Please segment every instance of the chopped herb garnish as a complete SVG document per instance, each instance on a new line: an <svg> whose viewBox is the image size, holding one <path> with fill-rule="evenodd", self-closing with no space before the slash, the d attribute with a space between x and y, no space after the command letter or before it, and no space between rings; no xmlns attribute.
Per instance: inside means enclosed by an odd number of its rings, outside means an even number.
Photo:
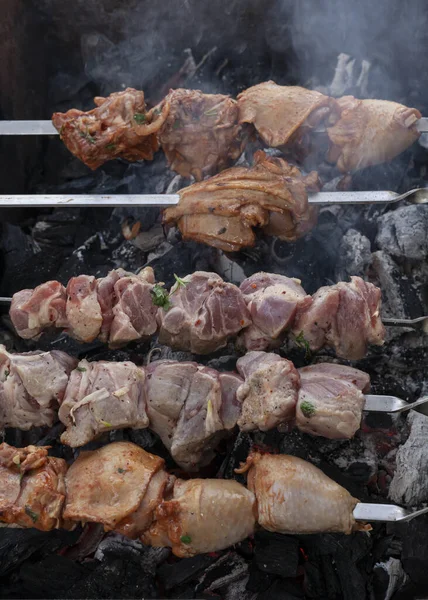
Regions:
<svg viewBox="0 0 428 600"><path fill-rule="evenodd" d="M122 468L119 468L117 469L118 473L122 474L127 472L127 470Z"/></svg>
<svg viewBox="0 0 428 600"><path fill-rule="evenodd" d="M100 420L99 423L106 427L113 427L113 425L109 422L102 420Z"/></svg>
<svg viewBox="0 0 428 600"><path fill-rule="evenodd" d="M171 304L167 290L163 286L159 284L155 284L151 290L152 299L153 305L161 307L167 310L170 308Z"/></svg>
<svg viewBox="0 0 428 600"><path fill-rule="evenodd" d="M175 274L174 273L174 277L176 281L176 283L170 295L171 295L177 291L180 287L184 287L186 286L188 282L181 278Z"/></svg>
<svg viewBox="0 0 428 600"><path fill-rule="evenodd" d="M153 115L159 116L161 113L161 109L157 108L155 108L153 112L155 114Z"/></svg>
<svg viewBox="0 0 428 600"><path fill-rule="evenodd" d="M10 370L9 369L5 369L4 373L4 377L6 378L4 380L5 382L10 374Z"/></svg>
<svg viewBox="0 0 428 600"><path fill-rule="evenodd" d="M182 537L181 535L180 541L185 544L190 544L191 542L191 537L187 535L183 535Z"/></svg>
<svg viewBox="0 0 428 600"><path fill-rule="evenodd" d="M218 114L217 111L216 107L213 107L204 112L204 115L209 116L216 116Z"/></svg>
<svg viewBox="0 0 428 600"><path fill-rule="evenodd" d="M31 518L34 523L36 523L39 517L39 515L30 509L30 507L26 505L25 508L25 513Z"/></svg>
<svg viewBox="0 0 428 600"><path fill-rule="evenodd" d="M307 401L303 401L300 405L300 409L303 414L306 418L310 418L315 414L316 410L313 404Z"/></svg>
<svg viewBox="0 0 428 600"><path fill-rule="evenodd" d="M94 137L88 132L90 131L83 132L85 131L79 131L79 135L88 141L89 143L94 144L96 143L96 141Z"/></svg>
<svg viewBox="0 0 428 600"><path fill-rule="evenodd" d="M303 334L303 331L301 331L298 336L295 337L295 342L298 347L305 350L305 357L306 359L310 358L311 354L310 344L309 343L305 338Z"/></svg>
<svg viewBox="0 0 428 600"><path fill-rule="evenodd" d="M116 145L112 143L107 145L106 144L106 149L112 151L116 149Z"/></svg>
<svg viewBox="0 0 428 600"><path fill-rule="evenodd" d="M142 113L135 113L133 117L137 124L142 124L146 122L146 115Z"/></svg>
<svg viewBox="0 0 428 600"><path fill-rule="evenodd" d="M84 367L79 366L75 369L78 371L81 372L85 372L88 370Z"/></svg>

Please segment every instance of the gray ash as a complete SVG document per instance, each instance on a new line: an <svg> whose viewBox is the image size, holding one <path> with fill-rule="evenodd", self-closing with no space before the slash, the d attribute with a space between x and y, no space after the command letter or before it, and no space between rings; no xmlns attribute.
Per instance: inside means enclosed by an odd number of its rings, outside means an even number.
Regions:
<svg viewBox="0 0 428 600"><path fill-rule="evenodd" d="M47 118L54 110L91 107L92 97L130 86L144 89L152 105L171 87L189 87L211 92L235 94L248 86L272 78L281 83L393 99L417 107L428 116L423 61L428 44L426 17L414 7L400 23L411 43L407 62L402 34L386 34L390 20L399 16L399 0L388 3L388 19L380 36L376 19L370 19L373 3L340 3L369 28L348 23L345 10L334 10L322 1L323 13L301 1L298 11L292 2L271 0L266 3L216 0L207 4L189 0L177 4L106 0L84 0L73 4L34 0L31 11L44 42L37 40L38 79L34 83L34 102L23 102L29 91L12 87L17 106L10 106L5 76L0 65L0 116L4 118ZM156 550L88 525L73 532L3 529L0 544L0 598L203 598L296 600L302 598L406 600L427 592L428 519L422 517L406 525L376 525L370 534L287 536L262 532L227 551L178 560L167 549ZM300 278L307 292L358 273L382 287L384 315L408 318L428 314L428 219L424 208L403 203L399 206L322 208L317 228L304 239L290 245L271 238L260 238L255 247L230 256L195 243L183 243L172 231L164 238L157 209L76 209L5 211L0 224L0 295L6 296L49 279L65 280L82 272L102 276L117 266L133 271L150 263L159 280L172 285L174 273L184 275L198 269L212 270L236 283L261 269ZM352 441L332 441L297 433L240 434L225 443L204 475L235 477L234 469L246 456L251 444L309 459L361 500L376 502L392 501L416 508L428 502L427 477L426 417L417 414L407 417L367 416L360 431ZM165 193L174 179L161 152L151 164L111 162L92 173L69 153L57 138L25 139L0 140L0 151L6 176L0 182L3 193ZM387 345L374 349L357 366L371 374L374 393L390 393L412 401L426 392L428 337L418 332L389 327ZM423 141L390 163L362 170L353 177L352 190L386 189L400 192L426 185L428 152ZM97 343L83 346L67 338L45 336L36 344L15 337L4 308L0 324L0 341L15 351L55 348L92 359L143 361L157 340L111 352ZM58 444L59 425L49 430L7 431L5 441L20 446L32 443L52 444L54 454L72 460L73 451ZM125 430L106 434L97 444L125 438L165 457L168 467L175 467L158 438L150 432ZM24 19L19 38L7 48L29 82L34 61L24 39L29 26ZM220 370L233 369L237 356L232 343L224 352L196 359ZM281 352L301 367L306 361L303 352L282 347ZM344 70L333 77L337 54L347 52ZM139 222L140 232L134 239L124 239L123 231ZM336 175L323 164L319 169L325 182ZM162 357L183 357L161 347ZM390 59L392 50L400 56L398 66ZM323 350L316 359L332 357ZM332 28L331 9L338 17Z"/></svg>

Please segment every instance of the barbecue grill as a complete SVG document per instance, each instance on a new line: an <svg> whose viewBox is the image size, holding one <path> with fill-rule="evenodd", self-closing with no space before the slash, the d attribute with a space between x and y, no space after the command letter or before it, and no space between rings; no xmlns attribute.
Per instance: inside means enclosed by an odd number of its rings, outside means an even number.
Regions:
<svg viewBox="0 0 428 600"><path fill-rule="evenodd" d="M22 339L9 314L12 295L54 279L64 284L80 274L102 278L115 269L136 273L149 265L163 291L178 285L188 273L213 272L237 286L257 272L275 273L300 280L307 295L356 275L382 289L382 322L387 326L384 346L370 346L366 357L350 363L327 345L309 353L306 339L289 333L273 351L300 369L310 364L352 365L371 376L361 426L351 439L330 439L285 422L271 429L238 427L210 447L215 456L197 470L198 478L246 482L245 475L235 472L252 451L286 454L307 460L361 501L353 510L355 520L372 524L371 532L286 534L257 527L254 534L230 547L180 559L167 548L155 548L89 521L71 530L3 527L0 545L0 598L212 597L217 598L315 598L396 600L426 596L427 516L428 421L426 372L428 296L426 259L428 255L427 129L428 106L420 57L426 47L426 8L416 4L402 13L400 2L356 3L324 0L320 3L246 0L150 4L144 0L84 0L69 6L46 0L5 2L0 11L2 62L0 66L0 152L2 168L0 191L0 341L12 357L28 351L62 351L84 362L107 361L154 373L158 360L195 363L216 382L223 372L234 372L241 353L231 335L220 350L197 355L184 346L177 350L159 342L155 333L114 350L95 337L83 344L60 331L49 330L38 339ZM291 242L260 233L254 245L232 253L182 238L177 228L163 229L161 209L179 204L180 194L192 181L170 170L162 151L150 162L110 161L93 172L67 151L50 120L51 114L72 109L91 110L93 96L104 96L131 87L144 92L149 107L157 106L172 88L201 89L204 93L237 95L244 90L268 79L282 85L300 85L332 97L384 98L417 108L424 117L418 121L420 140L392 160L354 172L344 192L334 169L327 162L305 163L305 170L317 170L324 184L322 191L308 193L309 203L319 207L318 225L305 236ZM166 472L178 478L195 478L162 442L155 427L113 427L104 419L99 434L83 448L91 451L117 441L132 442L165 460ZM65 428L54 409L48 416L53 425L5 429L2 440L14 447L51 446L50 455L74 464L82 449L60 443ZM237 163L250 166L255 152L265 146L253 138ZM33 509L26 506L26 518L37 525ZM282 156L282 151L267 149L268 157ZM82 380L86 363L81 361L78 374Z"/></svg>

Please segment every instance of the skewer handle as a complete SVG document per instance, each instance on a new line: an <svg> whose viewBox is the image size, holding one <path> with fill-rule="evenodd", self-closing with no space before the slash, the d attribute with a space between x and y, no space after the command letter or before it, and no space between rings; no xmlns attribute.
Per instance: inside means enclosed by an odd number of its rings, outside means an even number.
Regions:
<svg viewBox="0 0 428 600"><path fill-rule="evenodd" d="M359 521L374 522L372 521L391 522L404 522L409 521L419 516L428 512L428 507L419 510L414 512L411 512L406 509L396 505L364 503L358 503L354 509L353 514L355 519Z"/></svg>

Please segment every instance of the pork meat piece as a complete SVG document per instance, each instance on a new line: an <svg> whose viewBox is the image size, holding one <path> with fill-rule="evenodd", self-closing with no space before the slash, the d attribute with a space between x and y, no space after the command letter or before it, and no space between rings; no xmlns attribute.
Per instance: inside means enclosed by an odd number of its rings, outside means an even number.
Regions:
<svg viewBox="0 0 428 600"><path fill-rule="evenodd" d="M132 524L132 515L137 512L137 516L140 522L151 523L152 502L147 503L148 514L143 515L140 509L145 496L152 493L150 488L157 473L163 470L164 462L160 457L148 453L137 445L127 442L115 442L102 447L94 451L82 452L68 470L66 481L67 498L63 517L76 521L103 523L105 530L126 528ZM154 483L159 492L158 480Z"/></svg>
<svg viewBox="0 0 428 600"><path fill-rule="evenodd" d="M159 132L159 140L168 160L170 168L185 177L194 176L196 180L200 180L227 167L241 155L246 142L245 130L238 122L238 106L236 101L224 95L218 94L205 94L197 90L178 89L170 91L162 103L162 112L167 112L167 117Z"/></svg>
<svg viewBox="0 0 428 600"><path fill-rule="evenodd" d="M260 430L266 431L294 419L299 387L299 374L291 362L277 355L253 350L237 360L237 370L245 379L244 383L237 390L237 400L242 403L241 415L238 420L238 425L242 431Z"/></svg>
<svg viewBox="0 0 428 600"><path fill-rule="evenodd" d="M155 519L150 529L142 535L143 543L158 547L171 547L174 554L180 557L188 557L202 553L218 551L241 541L254 532L256 511L254 494L236 481L212 479L194 479L189 481L177 480L174 485L172 498L161 503L155 512Z"/></svg>
<svg viewBox="0 0 428 600"><path fill-rule="evenodd" d="M29 446L25 448L15 448L3 442L0 446L0 522L47 531L61 527L69 527L62 519L62 510L65 499L65 476L67 469L66 462L62 459L47 456L48 447Z"/></svg>
<svg viewBox="0 0 428 600"><path fill-rule="evenodd" d="M146 412L146 404L144 382L145 377L144 370L131 362L109 362L105 361L91 362L82 359L77 368L71 374L64 399L59 410L59 419L68 427L61 437L63 443L73 447L82 446L97 437L100 433L114 429L129 428L139 429L147 427L149 422Z"/></svg>
<svg viewBox="0 0 428 600"><path fill-rule="evenodd" d="M57 409L64 396L70 374L77 364L77 360L60 351L43 352L39 351L20 354L10 354L4 346L0 345L0 428L13 427L23 430L28 430L32 427L39 426L52 426L57 419Z"/></svg>
<svg viewBox="0 0 428 600"><path fill-rule="evenodd" d="M102 322L98 338L102 343L107 343L109 338L111 326L114 317L113 308L116 302L116 297L114 291L115 284L123 277L129 276L130 274L120 268L109 272L107 276L97 280L97 294L98 302L101 308Z"/></svg>
<svg viewBox="0 0 428 600"><path fill-rule="evenodd" d="M220 373L192 362L157 361L147 367L146 387L147 391L147 409L151 429L157 433L177 464L189 471L195 470L209 463L220 440L234 428L240 413L240 404L235 393L243 379L231 373Z"/></svg>
<svg viewBox="0 0 428 600"><path fill-rule="evenodd" d="M52 121L62 140L70 151L90 168L95 169L111 159L122 158L132 162L140 160L152 160L154 153L159 147L157 132L167 116L161 112L147 112L143 92L130 88L121 92L113 93L106 98L100 97L94 98L95 108L87 112L72 109L64 113L54 113Z"/></svg>
<svg viewBox="0 0 428 600"><path fill-rule="evenodd" d="M264 350L273 348L281 343L284 333L291 327L298 308L303 308L312 302L311 297L307 295L297 279L289 278L282 275L259 272L244 280L240 285L240 289L243 294L253 323L243 331L240 336L241 344L248 350Z"/></svg>
<svg viewBox="0 0 428 600"><path fill-rule="evenodd" d="M90 342L96 339L100 333L103 320L100 304L98 300L97 287L97 281L95 277L86 275L80 275L70 279L67 286L66 291L67 296L66 311L69 333L74 338L82 342Z"/></svg>
<svg viewBox="0 0 428 600"><path fill-rule="evenodd" d="M256 452L251 454L241 472L248 470L247 484L249 489L255 493L258 510L258 523L264 528L270 531L285 534L309 534L325 532L340 532L348 534L358 528L353 515L353 510L358 502L342 487L328 477L320 470L312 464L294 456L261 454Z"/></svg>
<svg viewBox="0 0 428 600"><path fill-rule="evenodd" d="M340 119L331 127L327 131L331 146L329 150L327 159L338 167L344 173L353 171L392 160L411 145L419 138L420 134L416 126L417 122L422 116L419 110L390 101L370 99L358 100L351 96L346 96L338 100L341 113Z"/></svg>
<svg viewBox="0 0 428 600"><path fill-rule="evenodd" d="M290 165L282 159L267 156L264 152L259 151L254 154L255 164L251 167L233 167L205 181L194 184L181 190L179 204L164 211L164 223L178 225L184 239L190 239L216 247L226 251L236 251L244 247L253 245L255 241L254 227L264 228L267 234L277 236L286 241L293 241L308 231L316 222L316 209L308 203L308 190L318 189L318 177L314 171L304 178L297 168Z"/></svg>
<svg viewBox="0 0 428 600"><path fill-rule="evenodd" d="M380 314L381 306L381 291L372 284L366 282L358 277L351 277L351 282L341 282L332 286L322 287L314 294L312 304L297 311L293 332L297 336L303 336L314 352L326 345L335 349L337 356L351 360L357 360L363 358L366 354L368 344L384 345L385 329L382 323Z"/></svg>
<svg viewBox="0 0 428 600"><path fill-rule="evenodd" d="M365 401L365 397L363 393L369 391L370 381L368 374L353 368L336 364L322 363L299 369L301 386L299 392L296 413L296 422L299 429L307 433L332 439L351 439L360 427Z"/></svg>
<svg viewBox="0 0 428 600"><path fill-rule="evenodd" d="M325 123L335 122L340 113L336 100L318 92L309 90L296 86L281 86L272 81L267 81L251 87L242 92L238 95L239 123L252 123L265 144L271 147L285 146L286 144L295 142L311 132L311 130Z"/></svg>
<svg viewBox="0 0 428 600"><path fill-rule="evenodd" d="M230 283L225 283L218 274L198 271L183 278L183 283L174 285L170 294L170 307L166 309L159 309L158 317L160 322L159 342L177 349L186 350L198 354L208 354L226 346L228 339L234 336L251 323L250 317L242 294L238 288Z"/></svg>
<svg viewBox="0 0 428 600"><path fill-rule="evenodd" d="M121 277L114 285L115 304L112 309L113 319L111 323L109 341L110 347L116 348L132 341L149 337L157 332L157 308L154 303L152 294L154 282L154 274L151 267L147 267L138 274Z"/></svg>
<svg viewBox="0 0 428 600"><path fill-rule="evenodd" d="M10 311L10 317L18 335L24 339L37 339L45 328L50 327L62 328L67 326L66 309L66 291L63 285L57 281L49 281L31 289L21 290L13 295Z"/></svg>

